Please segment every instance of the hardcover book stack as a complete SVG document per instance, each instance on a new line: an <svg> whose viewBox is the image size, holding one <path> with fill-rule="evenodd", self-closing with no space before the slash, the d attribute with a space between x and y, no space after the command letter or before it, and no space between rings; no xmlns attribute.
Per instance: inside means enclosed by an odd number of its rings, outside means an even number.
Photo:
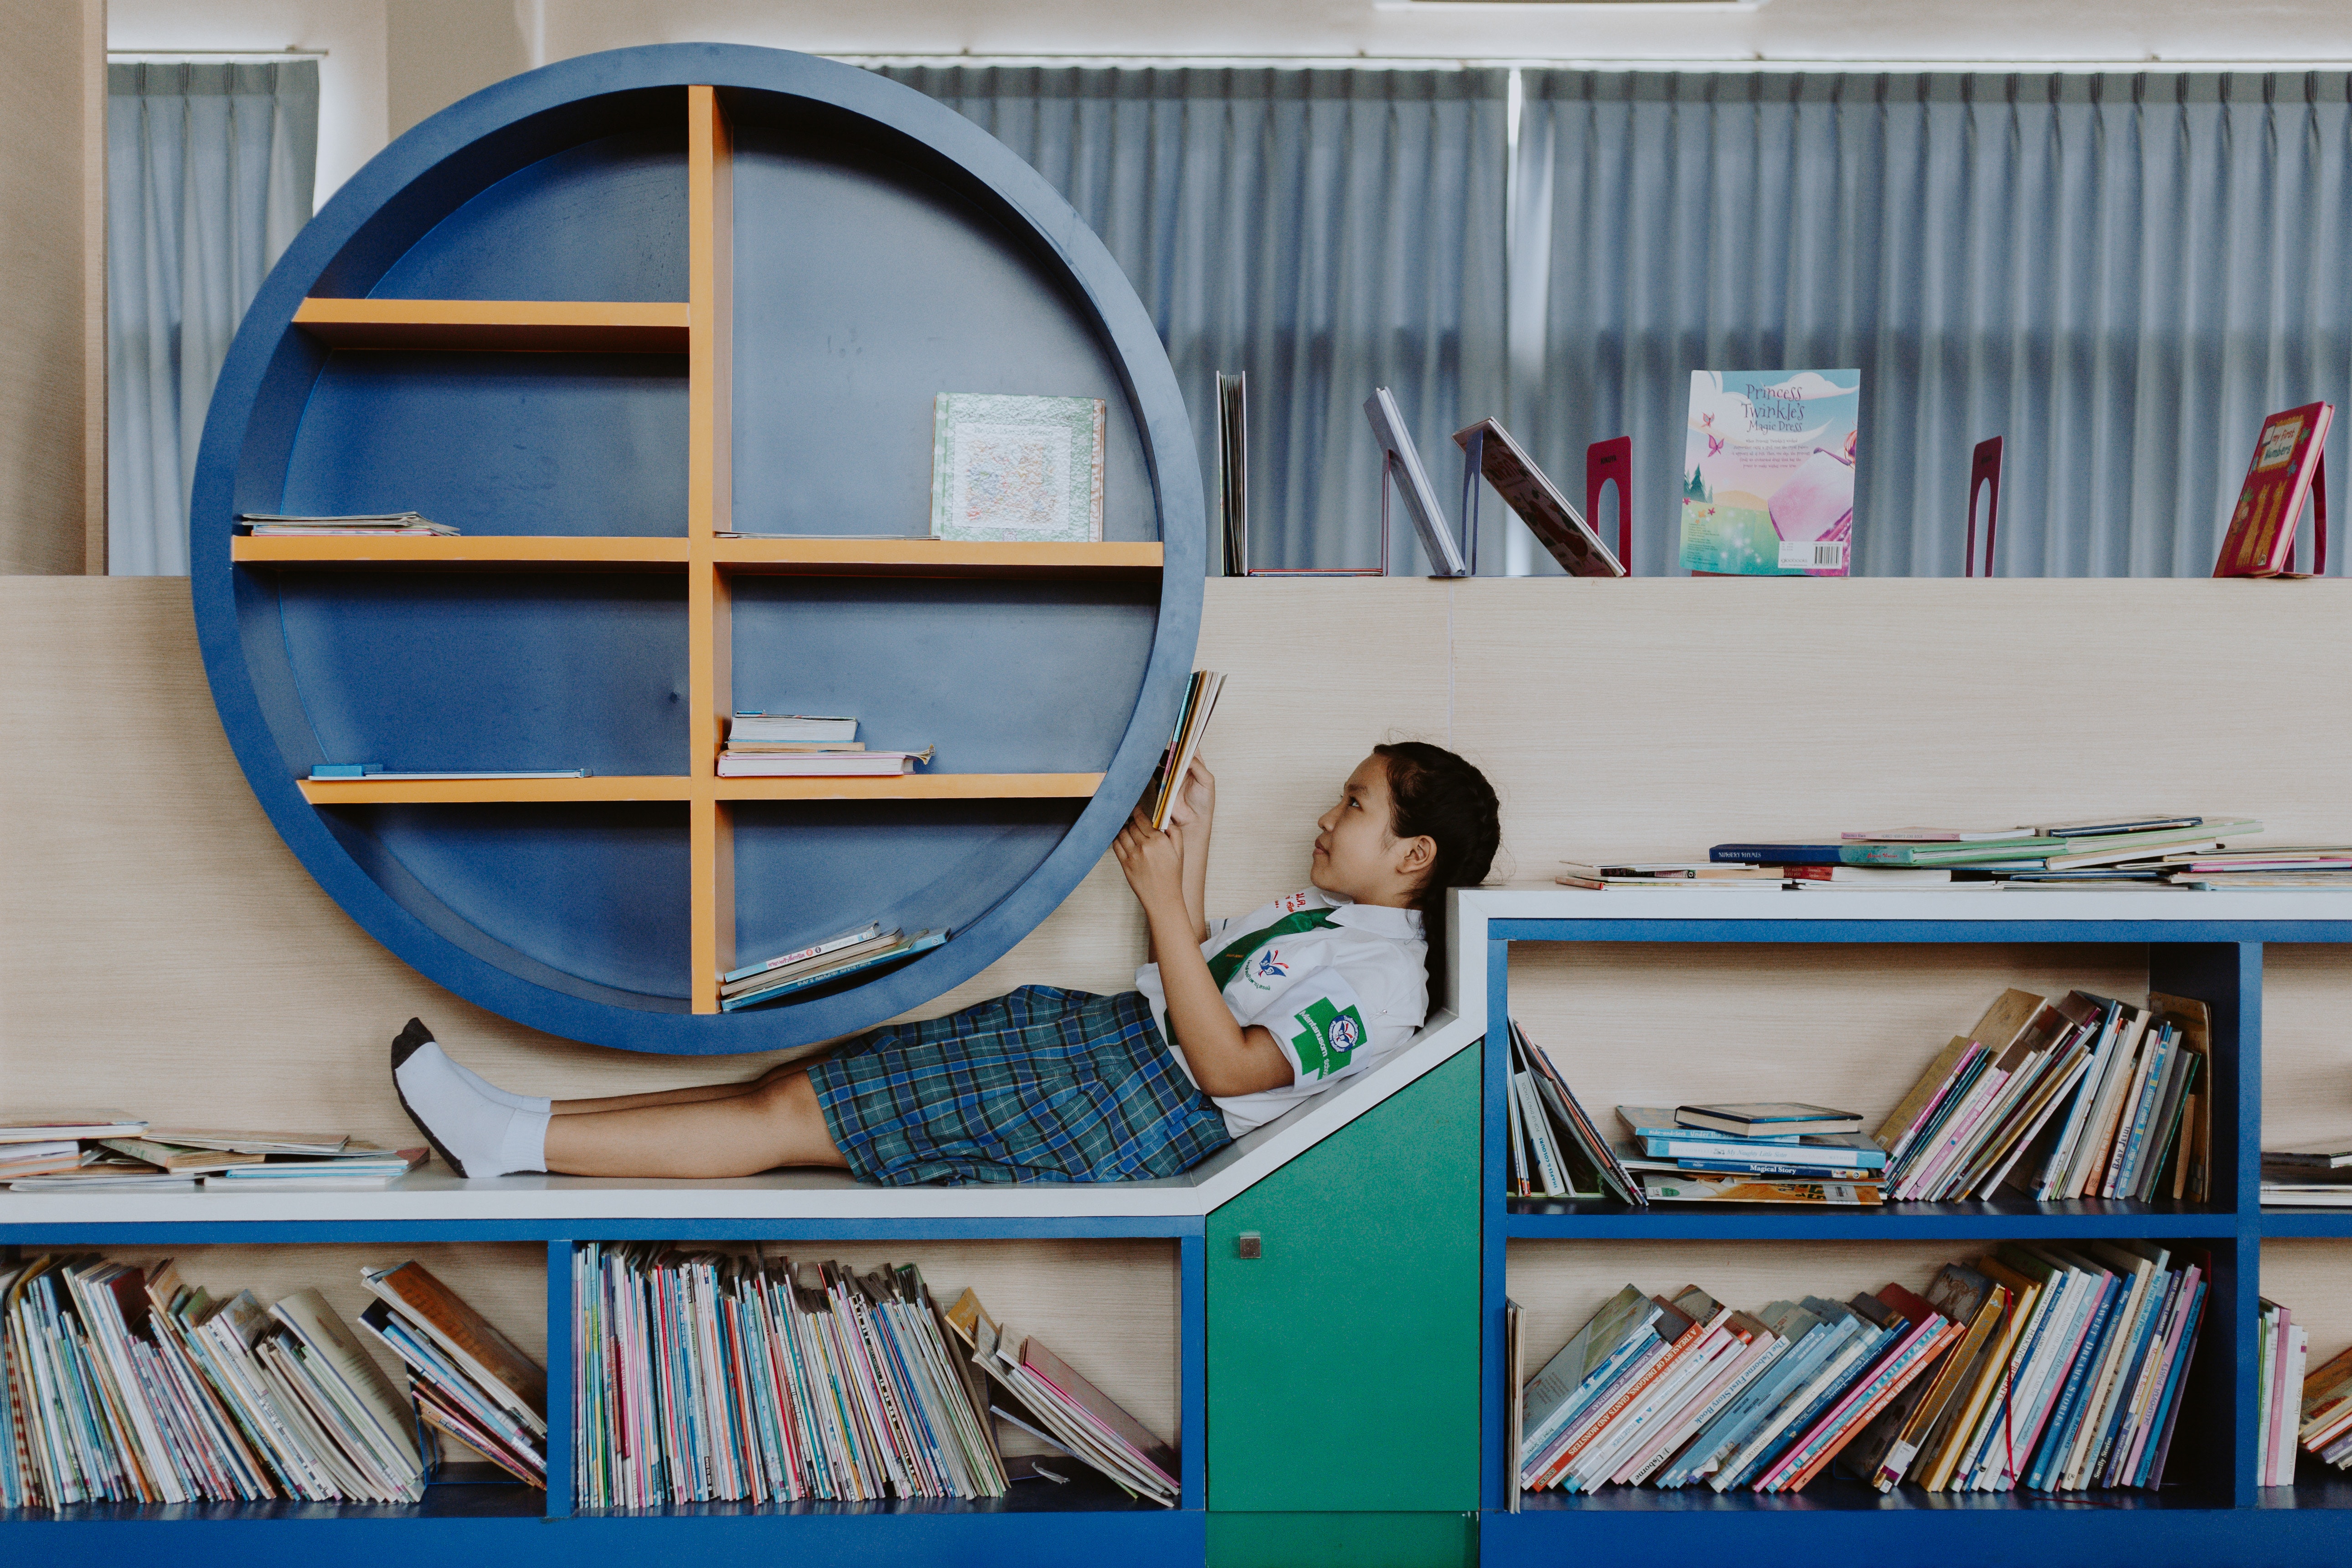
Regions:
<svg viewBox="0 0 2352 1568"><path fill-rule="evenodd" d="M1863 1205L1880 1204L1885 1152L1858 1131L1863 1119L1856 1113L1793 1101L1659 1107L1619 1106L1616 1113L1633 1139L1620 1157L1652 1202L1789 1203Z"/></svg>
<svg viewBox="0 0 2352 1568"><path fill-rule="evenodd" d="M393 1150L339 1132L266 1132L151 1126L145 1120L113 1110L0 1113L0 1182L22 1192L154 1191L298 1191L382 1189L426 1162L426 1149Z"/></svg>
<svg viewBox="0 0 2352 1568"><path fill-rule="evenodd" d="M2210 1188L2211 1065L2209 1009L2194 999L2154 994L2140 1006L2077 991L2049 1000L2013 988L1996 1000L1967 1037L1955 1037L1880 1126L1875 1137L1887 1152L1888 1197L1933 1201L1990 1197L2004 1188L2042 1202L2087 1198L2205 1201Z"/></svg>
<svg viewBox="0 0 2352 1568"><path fill-rule="evenodd" d="M299 1291L265 1309L248 1290L224 1301L184 1281L170 1259L144 1270L89 1255L43 1256L0 1268L1 1358L7 1395L0 1406L0 1507L56 1507L84 1503L238 1502L281 1499L330 1502L412 1503L421 1497L436 1456L418 1440L425 1402L412 1408L315 1289ZM454 1315L480 1320L445 1289L442 1302Z"/></svg>
<svg viewBox="0 0 2352 1568"><path fill-rule="evenodd" d="M2005 1245L1970 1265L1948 1265L1920 1295L1896 1283L1843 1303L1811 1296L1741 1312L1689 1286L1669 1300L1627 1286L1593 1315L1519 1392L1512 1420L1520 1436L1516 1489L1591 1491L1616 1484L1796 1493L1831 1469L1885 1493L1906 1482L1931 1491L2072 1491L2103 1488L2154 1489L2161 1480L2207 1292L2210 1266L2142 1242L2086 1242L2079 1248Z"/></svg>
<svg viewBox="0 0 2352 1568"><path fill-rule="evenodd" d="M2298 1434L2302 1448L2340 1469L2352 1469L2352 1348L2348 1348L2304 1377L2298 1385L2282 1382L2282 1387L2300 1388L2299 1406L2294 1416L2298 1423ZM2293 1461L2291 1452L2286 1462L2286 1485L2293 1480Z"/></svg>
<svg viewBox="0 0 2352 1568"><path fill-rule="evenodd" d="M721 1011L733 1011L778 1001L844 977L908 959L945 942L949 934L943 931L922 931L910 934L876 921L726 973L720 977Z"/></svg>
<svg viewBox="0 0 2352 1568"><path fill-rule="evenodd" d="M423 1426L479 1456L521 1482L545 1489L546 1380L545 1371L422 1265L412 1260L393 1268L364 1269L362 1282L380 1299L362 1314L360 1325L394 1354L407 1372L409 1398Z"/></svg>
<svg viewBox="0 0 2352 1568"><path fill-rule="evenodd" d="M719 777L837 777L891 776L911 773L932 758L930 748L919 752L868 750L856 737L860 721L850 716L821 716L738 711L731 720L715 767Z"/></svg>
<svg viewBox="0 0 2352 1568"><path fill-rule="evenodd" d="M1175 1454L1041 1344L1001 1331L968 1291L944 1312L915 1268L885 1266L861 1275L833 1262L798 1268L790 1259L671 1248L659 1244L583 1245L574 1250L576 1468L583 1506L635 1508L696 1501L867 1501L893 1498L1001 1498L1013 1479L1067 1483L1078 1465L1097 1469L1129 1492L1173 1505Z"/></svg>
<svg viewBox="0 0 2352 1568"><path fill-rule="evenodd" d="M2331 1208L2352 1207L2352 1140L2344 1140L2320 1150L2263 1151L2261 1157L2260 1200L2266 1206Z"/></svg>

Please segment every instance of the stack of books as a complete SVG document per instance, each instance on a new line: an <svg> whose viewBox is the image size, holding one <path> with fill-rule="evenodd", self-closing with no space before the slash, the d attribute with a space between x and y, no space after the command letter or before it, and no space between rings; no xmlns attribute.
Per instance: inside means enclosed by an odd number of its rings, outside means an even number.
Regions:
<svg viewBox="0 0 2352 1568"><path fill-rule="evenodd" d="M47 1152L25 1163L0 1157L0 1179L21 1192L122 1190L249 1191L380 1190L426 1162L426 1149L394 1150L342 1133L295 1133L152 1127L143 1121L112 1112L76 1112L79 1122L0 1128L0 1156L28 1149ZM75 1141L14 1139L15 1134L44 1131L74 1132Z"/></svg>
<svg viewBox="0 0 2352 1568"><path fill-rule="evenodd" d="M982 1371L997 1388L990 1405L1001 1441L1008 1429L1043 1443L1052 1452L1085 1464L1130 1495L1173 1508L1180 1499L1179 1458L1173 1449L1033 1336L1020 1336L997 1323L984 1311L973 1292L967 1289L946 1314L946 1322L962 1342L973 1366ZM1025 1473L1067 1479L1033 1458Z"/></svg>
<svg viewBox="0 0 2352 1568"><path fill-rule="evenodd" d="M2231 849L2223 848L2166 855L2160 862L2168 883L2200 889L2352 889L2352 845Z"/></svg>
<svg viewBox="0 0 2352 1568"><path fill-rule="evenodd" d="M1564 860L1555 880L1562 885L1596 890L1615 887L1648 889L1715 890L1736 889L1779 891L1786 878L1781 868L1703 862L1651 863L1609 865Z"/></svg>
<svg viewBox="0 0 2352 1568"><path fill-rule="evenodd" d="M2338 1469L2352 1469L2352 1348L2347 1349L2305 1376L2299 1384L2298 1433L2302 1447Z"/></svg>
<svg viewBox="0 0 2352 1568"><path fill-rule="evenodd" d="M933 753L930 748L919 752L871 751L856 739L859 722L857 718L739 711L732 717L717 761L718 776L831 777L892 776L914 773L918 764L929 763Z"/></svg>
<svg viewBox="0 0 2352 1568"><path fill-rule="evenodd" d="M2041 1202L2088 1198L2204 1201L2210 1189L2211 1073L2210 1010L2200 1000L2154 994L2140 1006L2077 991L2053 1001L2013 988L1997 999L1966 1037L1954 1037L1877 1130L1875 1141L1887 1151L1887 1196L1905 1200L1987 1199L2004 1187Z"/></svg>
<svg viewBox="0 0 2352 1568"><path fill-rule="evenodd" d="M2295 1322L2289 1309L2266 1298L2258 1298L2257 1372L2257 1486L2266 1487L2293 1486L2302 1428L2300 1413L2305 1388L2309 1342L2308 1328Z"/></svg>
<svg viewBox="0 0 2352 1568"><path fill-rule="evenodd" d="M878 1500L888 1497L970 1499L1003 1496L1008 1477L992 1438L987 1402L970 1363L953 1352L940 1310L916 1268L885 1267L861 1276L831 1262L803 1272L788 1259L677 1250L660 1244L583 1245L574 1250L574 1451L581 1505L633 1508L712 1501Z"/></svg>
<svg viewBox="0 0 2352 1568"><path fill-rule="evenodd" d="M2352 1207L2352 1148L2342 1144L2316 1150L2262 1151L2259 1196L2265 1206L2334 1208Z"/></svg>
<svg viewBox="0 0 2352 1568"><path fill-rule="evenodd" d="M1637 1207L1647 1204L1648 1196L1593 1123L1547 1054L1512 1020L1509 1025L1511 1090L1506 1105L1510 1159L1508 1170L1510 1197L1589 1200L1609 1195Z"/></svg>
<svg viewBox="0 0 2352 1568"><path fill-rule="evenodd" d="M451 526L432 522L413 510L399 513L321 516L302 516L278 514L240 514L239 521L255 536L309 536L317 537L386 535L458 536L460 530Z"/></svg>
<svg viewBox="0 0 2352 1568"><path fill-rule="evenodd" d="M1205 735L1226 677L1218 672L1196 671L1192 674L1180 709L1175 731L1150 789L1152 805L1150 819L1154 828L1164 831L1192 763Z"/></svg>
<svg viewBox="0 0 2352 1568"><path fill-rule="evenodd" d="M546 1376L543 1369L422 1265L412 1260L395 1268L363 1269L362 1284L380 1299L361 1316L360 1325L394 1354L407 1373L409 1398L419 1420L441 1440L452 1441L524 1483L544 1490L546 1484Z"/></svg>
<svg viewBox="0 0 2352 1568"><path fill-rule="evenodd" d="M170 1259L144 1270L89 1255L44 1256L0 1268L0 1355L7 1395L0 1405L0 1507L51 1507L96 1502L144 1504L288 1499L330 1502L412 1503L421 1498L431 1464L418 1439L417 1415L314 1289L296 1292L265 1310L248 1290L224 1301L183 1280Z"/></svg>
<svg viewBox="0 0 2352 1568"><path fill-rule="evenodd" d="M1934 1492L2155 1488L2161 1479L2210 1277L2208 1259L2182 1261L2150 1243L2093 1241L2077 1248L2004 1245L1969 1266L1947 1265L1921 1296L1896 1283L1842 1304L1817 1297L1776 1301L1752 1314L1727 1308L1695 1286L1668 1300L1627 1285L1517 1393L1512 1424L1520 1436L1517 1489L1591 1491L1614 1484L1794 1493L1831 1468L1885 1493L1906 1482Z"/></svg>
<svg viewBox="0 0 2352 1568"><path fill-rule="evenodd" d="M1859 1131L1862 1119L1857 1113L1792 1102L1696 1105L1668 1108L1620 1105L1616 1113L1633 1141L1620 1152L1620 1163L1639 1183L1648 1202L1786 1203L1865 1205L1882 1203L1885 1152Z"/></svg>
<svg viewBox="0 0 2352 1568"><path fill-rule="evenodd" d="M726 973L720 977L721 1011L733 1011L773 1002L852 974L906 960L945 942L949 931L922 930L909 935L896 927L886 931L878 921L869 923L835 936Z"/></svg>

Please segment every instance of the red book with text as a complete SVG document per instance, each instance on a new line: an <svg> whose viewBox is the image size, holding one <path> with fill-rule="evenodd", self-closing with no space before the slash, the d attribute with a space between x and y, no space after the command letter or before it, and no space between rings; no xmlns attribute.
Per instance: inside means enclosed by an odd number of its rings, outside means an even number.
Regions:
<svg viewBox="0 0 2352 1568"><path fill-rule="evenodd" d="M2289 570L2298 522L2319 469L2333 414L2332 404L2316 402L2272 415L2264 421L2255 451L2221 545L2213 576L2274 576ZM2324 558L2324 538L2317 548Z"/></svg>

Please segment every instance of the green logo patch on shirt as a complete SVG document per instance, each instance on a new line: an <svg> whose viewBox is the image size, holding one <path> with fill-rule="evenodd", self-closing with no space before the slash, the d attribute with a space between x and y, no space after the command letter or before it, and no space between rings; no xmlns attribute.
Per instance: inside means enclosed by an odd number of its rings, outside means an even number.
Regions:
<svg viewBox="0 0 2352 1568"><path fill-rule="evenodd" d="M1358 1007L1336 1008L1328 997L1318 997L1306 1009L1293 1016L1303 1030L1293 1037L1292 1042L1303 1077L1327 1078L1347 1067L1353 1053L1367 1039L1366 1028Z"/></svg>

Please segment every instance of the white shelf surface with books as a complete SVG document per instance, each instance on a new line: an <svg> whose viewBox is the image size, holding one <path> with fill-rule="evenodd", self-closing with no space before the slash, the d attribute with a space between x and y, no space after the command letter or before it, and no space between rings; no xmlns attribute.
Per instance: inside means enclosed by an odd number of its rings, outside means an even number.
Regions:
<svg viewBox="0 0 2352 1568"><path fill-rule="evenodd" d="M1780 892L1682 889L1585 891L1549 887L1465 890L1456 895L1453 960L1486 1025L1481 1558L1491 1564L1711 1552L1751 1563L1818 1563L1825 1552L1919 1551L1931 1515L1937 1550L2003 1561L2027 1551L2086 1563L2301 1561L2326 1555L2352 1490L2336 1472L2306 1464L2296 1488L2254 1487L2255 1310L2268 1238L2352 1237L2344 1215L2263 1209L2259 1197L2265 948L2352 945L2352 898L2321 892ZM1923 1284L1937 1264L1966 1260L2000 1242L2103 1238L2155 1242L2211 1258L2214 1285L2164 1487L2153 1491L1885 1494L1825 1475L1796 1495L1611 1487L1591 1494L1537 1493L1508 1510L1504 1302L1515 1298L1548 1325L1527 1347L1531 1372L1566 1333L1553 1319L1585 1311L1629 1280L1669 1293L1689 1281L1749 1309L1773 1296ZM1886 1100L1911 1084L1935 1045L1892 1025L1908 991L1941 988L1936 1005L1970 1007L1942 1031L1964 1028L1987 984L2040 990L2078 984L2131 997L2133 985L2204 1000L2212 1008L2215 1073L2210 1202L2019 1199L1838 1208L1717 1205L1623 1206L1508 1199L1504 1069L1514 1013L1600 1118L1642 1086L1637 1104L1706 1099ZM1771 1072L1732 1093L1713 1086L1739 1070Z"/></svg>

